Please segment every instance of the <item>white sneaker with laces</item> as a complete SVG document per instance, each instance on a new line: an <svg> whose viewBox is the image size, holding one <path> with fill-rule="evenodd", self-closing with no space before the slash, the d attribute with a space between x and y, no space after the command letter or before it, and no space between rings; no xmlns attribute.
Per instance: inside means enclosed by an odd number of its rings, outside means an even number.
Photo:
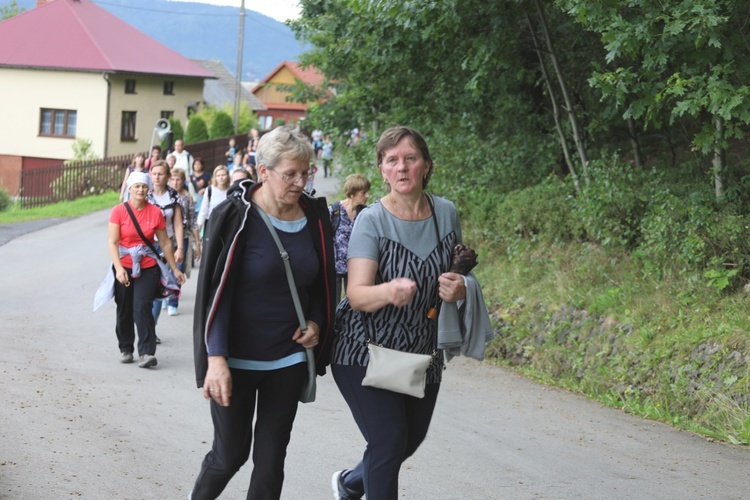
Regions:
<svg viewBox="0 0 750 500"><path fill-rule="evenodd" d="M172 306L168 306L167 311L168 315L171 316L175 316L179 314L178 311L177 307Z"/></svg>

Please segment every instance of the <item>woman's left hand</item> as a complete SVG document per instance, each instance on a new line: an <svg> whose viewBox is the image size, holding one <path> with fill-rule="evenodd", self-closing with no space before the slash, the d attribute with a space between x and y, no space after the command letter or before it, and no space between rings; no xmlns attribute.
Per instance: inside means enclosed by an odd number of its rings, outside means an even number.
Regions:
<svg viewBox="0 0 750 500"><path fill-rule="evenodd" d="M306 320L307 330L303 335L301 328L297 328L292 338L292 339L301 344L306 348L311 348L317 345L319 340L319 327L314 321Z"/></svg>
<svg viewBox="0 0 750 500"><path fill-rule="evenodd" d="M446 302L455 302L466 298L466 289L463 277L457 273L447 272L449 273L444 273L438 278L439 286L439 298Z"/></svg>
<svg viewBox="0 0 750 500"><path fill-rule="evenodd" d="M175 259L175 260L179 265L184 259L184 250L181 248L177 248L174 253Z"/></svg>

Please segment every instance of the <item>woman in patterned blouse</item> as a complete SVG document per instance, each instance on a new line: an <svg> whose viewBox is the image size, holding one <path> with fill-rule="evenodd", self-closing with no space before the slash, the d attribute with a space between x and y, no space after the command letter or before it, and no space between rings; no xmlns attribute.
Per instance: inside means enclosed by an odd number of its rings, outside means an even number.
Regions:
<svg viewBox="0 0 750 500"><path fill-rule="evenodd" d="M346 177L344 187L345 199L330 205L329 210L334 233L334 257L336 273L336 294L337 300L341 300L341 292L346 290L347 282L347 254L349 242L355 218L360 211L365 208L369 196L370 182L366 177L360 174L352 174Z"/></svg>
<svg viewBox="0 0 750 500"><path fill-rule="evenodd" d="M461 241L461 229L455 206L447 200L424 192L434 168L426 143L418 131L398 125L385 131L376 146L378 168L389 193L358 215L349 243L347 295L337 308L331 372L367 443L363 458L355 467L337 472L333 475L332 484L336 498L343 499L396 500L398 496L398 477L401 464L416 451L426 435L439 391L443 360L441 351L437 351L437 328L436 311L441 301L454 302L465 297L466 291L462 276L448 271L453 247ZM420 398L362 385L368 361L366 341L372 335L384 346L402 351L425 354L435 353L433 362L428 370L425 397Z"/></svg>

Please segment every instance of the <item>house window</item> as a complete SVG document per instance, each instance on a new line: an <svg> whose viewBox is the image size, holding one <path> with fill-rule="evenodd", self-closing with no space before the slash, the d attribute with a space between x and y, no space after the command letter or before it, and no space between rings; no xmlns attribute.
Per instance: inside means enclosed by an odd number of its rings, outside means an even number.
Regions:
<svg viewBox="0 0 750 500"><path fill-rule="evenodd" d="M259 127L263 130L268 130L272 128L273 126L273 117L269 115L260 115L259 118Z"/></svg>
<svg viewBox="0 0 750 500"><path fill-rule="evenodd" d="M169 119L173 118L174 114L174 111L170 111L162 110L161 113L160 118L169 120Z"/></svg>
<svg viewBox="0 0 750 500"><path fill-rule="evenodd" d="M172 81L165 81L163 91L164 95L174 95L174 82Z"/></svg>
<svg viewBox="0 0 750 500"><path fill-rule="evenodd" d="M132 141L136 140L135 134L136 128L136 111L123 111L122 114L121 137L121 141Z"/></svg>
<svg viewBox="0 0 750 500"><path fill-rule="evenodd" d="M136 92L136 80L134 79L126 79L125 82L125 93L128 94L135 94Z"/></svg>
<svg viewBox="0 0 750 500"><path fill-rule="evenodd" d="M50 136L74 138L77 130L77 111L73 110L63 110L43 108L41 110L39 134L43 136Z"/></svg>

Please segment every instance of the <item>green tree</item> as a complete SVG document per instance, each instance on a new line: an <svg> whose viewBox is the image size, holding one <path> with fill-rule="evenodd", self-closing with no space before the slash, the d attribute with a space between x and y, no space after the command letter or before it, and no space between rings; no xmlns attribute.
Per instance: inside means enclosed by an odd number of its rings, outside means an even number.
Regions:
<svg viewBox="0 0 750 500"><path fill-rule="evenodd" d="M560 0L556 2L588 29L600 35L606 52L605 60L592 75L590 82L621 111L623 118L639 120L647 126L662 127L665 121L670 125L677 123L689 135L693 149L707 157L713 156L713 175L716 197L722 196L726 188L727 174L724 158L732 140L742 139L750 119L750 69L746 22L748 18L747 3L739 0L694 0L690 2L651 2L647 0L637 0L624 4L612 1Z"/></svg>
<svg viewBox="0 0 750 500"><path fill-rule="evenodd" d="M343 131L358 126L374 137L383 127L398 123L410 124L429 136L439 136L447 143L433 145L456 158L456 164L446 165L446 173L453 173L467 191L486 192L489 187L502 192L536 183L564 164L540 73L539 61L530 36L525 14L528 10L536 16L533 3L512 1L448 0L441 2L418 0L406 2L395 0L369 1L304 0L302 4L302 17L291 25L297 35L315 47L301 58L301 63L314 65L327 77L318 91L324 102L310 110L309 120L325 130ZM590 53L575 59L560 56L563 77L570 86L574 101L583 109L595 110L598 100L585 82L590 70ZM587 50L597 38L572 24L558 8L547 11L548 23L557 30L553 38L565 41L565 47L580 46ZM477 149L467 149L466 144L477 142L483 146ZM570 134L569 124L563 123L565 134Z"/></svg>
<svg viewBox="0 0 750 500"><path fill-rule="evenodd" d="M172 138L172 143L179 139L184 139L185 134L181 122L177 119L173 118L169 118L169 120ZM169 150L169 139L166 139L160 143L163 151Z"/></svg>
<svg viewBox="0 0 750 500"><path fill-rule="evenodd" d="M0 6L0 21L13 17L21 13L26 11L26 9L17 5L17 0L13 0L7 5Z"/></svg>
<svg viewBox="0 0 750 500"><path fill-rule="evenodd" d="M193 115L188 122L184 140L185 144L190 144L209 140L209 133L205 122L201 117Z"/></svg>
<svg viewBox="0 0 750 500"><path fill-rule="evenodd" d="M211 139L229 137L234 135L234 127L232 117L224 111L220 111L215 114L210 126L209 134Z"/></svg>

